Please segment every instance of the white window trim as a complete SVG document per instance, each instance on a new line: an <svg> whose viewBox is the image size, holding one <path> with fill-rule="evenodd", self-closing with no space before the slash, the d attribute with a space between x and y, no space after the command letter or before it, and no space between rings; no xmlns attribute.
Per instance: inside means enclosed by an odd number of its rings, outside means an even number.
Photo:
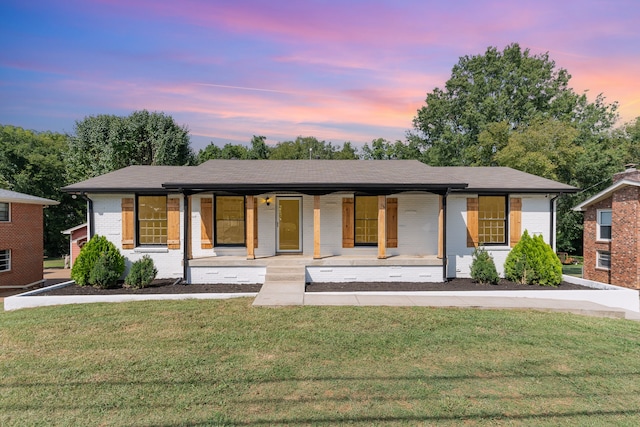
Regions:
<svg viewBox="0 0 640 427"><path fill-rule="evenodd" d="M11 261L12 260L11 253L12 252L11 249L1 250L3 251L7 251L8 253L8 268L3 270L0 270L0 273L8 272L11 271L12 264Z"/></svg>
<svg viewBox="0 0 640 427"><path fill-rule="evenodd" d="M0 219L0 222L11 222L11 202L0 202L1 203L6 203L8 208L8 213L7 218L9 219L5 220L7 221Z"/></svg>
<svg viewBox="0 0 640 427"><path fill-rule="evenodd" d="M602 226L600 221L601 219L601 213L605 212L609 212L612 213L612 209L598 209L596 212L597 216L596 217L596 237L597 241L604 241L608 242L611 241L611 238L602 238L601 235L601 226ZM613 226L609 223L609 227Z"/></svg>
<svg viewBox="0 0 640 427"><path fill-rule="evenodd" d="M596 269L610 271L608 270L611 270L610 264L611 266L611 255L610 251L602 251L598 250L597 252L596 250ZM609 267L605 267L600 265L601 260L601 256L605 254L607 254L609 258Z"/></svg>

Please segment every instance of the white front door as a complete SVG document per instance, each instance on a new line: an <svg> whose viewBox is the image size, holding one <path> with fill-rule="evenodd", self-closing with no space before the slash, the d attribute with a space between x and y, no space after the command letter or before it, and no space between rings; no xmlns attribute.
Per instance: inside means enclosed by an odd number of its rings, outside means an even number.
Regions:
<svg viewBox="0 0 640 427"><path fill-rule="evenodd" d="M302 225L301 211L302 199L299 197L278 197L277 200L277 252L302 252L302 246L301 244L302 236L301 223Z"/></svg>

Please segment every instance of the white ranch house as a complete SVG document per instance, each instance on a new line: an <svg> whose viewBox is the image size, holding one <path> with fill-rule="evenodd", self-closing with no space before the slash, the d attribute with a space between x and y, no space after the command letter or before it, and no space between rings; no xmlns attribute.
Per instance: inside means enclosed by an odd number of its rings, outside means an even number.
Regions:
<svg viewBox="0 0 640 427"><path fill-rule="evenodd" d="M473 249L481 244L491 253L501 274L507 254L525 229L554 246L555 226L555 201L560 195L575 192L577 188L508 168L498 167L431 167L414 160L359 161L301 160L212 160L197 166L132 166L68 186L62 190L87 198L89 235L104 235L118 247L130 263L147 254L152 257L162 278L183 278L186 283L263 283L267 259L306 265L307 281L325 282L382 281L422 281L445 282L447 278L469 277Z"/></svg>

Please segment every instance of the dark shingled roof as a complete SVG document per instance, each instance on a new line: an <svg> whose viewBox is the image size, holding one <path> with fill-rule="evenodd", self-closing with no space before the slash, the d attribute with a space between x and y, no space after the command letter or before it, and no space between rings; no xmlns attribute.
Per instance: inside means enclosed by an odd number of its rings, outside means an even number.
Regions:
<svg viewBox="0 0 640 427"><path fill-rule="evenodd" d="M30 195L13 191L4 189L0 189L0 202L19 203L29 204L48 205L56 205L60 203L57 201Z"/></svg>
<svg viewBox="0 0 640 427"><path fill-rule="evenodd" d="M175 167L169 166L132 166L65 187L64 192L148 192L161 190L178 191L224 191L242 194L257 194L274 191L294 191L310 194L325 194L338 191L354 191L381 194L405 191L424 191L443 193L449 189L453 191L492 192L576 192L576 188L505 167L431 167L414 160L355 161L341 160L210 160L198 166Z"/></svg>

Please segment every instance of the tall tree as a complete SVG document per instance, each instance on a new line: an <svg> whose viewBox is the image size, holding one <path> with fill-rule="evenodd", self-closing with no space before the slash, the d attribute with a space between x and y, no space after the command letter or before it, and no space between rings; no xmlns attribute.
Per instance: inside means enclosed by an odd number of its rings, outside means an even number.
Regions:
<svg viewBox="0 0 640 427"><path fill-rule="evenodd" d="M187 128L176 124L172 117L158 112L150 113L143 109L125 117L110 115L89 116L75 123L75 134L68 137L67 168L70 180L74 182L103 174L130 165L187 165L194 161Z"/></svg>
<svg viewBox="0 0 640 427"><path fill-rule="evenodd" d="M594 103L589 103L585 95L576 95L569 86L570 75L565 69L557 68L547 53L533 56L528 49L522 50L516 42L499 51L494 47L489 47L484 55L463 56L453 68L451 77L445 84L445 89L436 88L426 96L426 105L419 110L413 122L415 131L414 135L424 148L426 162L435 165L469 165L478 163L477 148L479 134L491 123L506 122L511 130L530 122L535 118L551 118L575 123L583 141L589 140L591 134L605 131L611 127L617 118L616 104L608 105L600 95Z"/></svg>
<svg viewBox="0 0 640 427"><path fill-rule="evenodd" d="M66 135L48 132L38 133L17 127L0 125L0 186L10 190L59 201L59 205L51 206L44 210L44 245L45 253L50 256L57 256L68 252L68 238L59 232L79 224L85 221L83 202L59 191L60 187L66 185L64 155L66 148Z"/></svg>
<svg viewBox="0 0 640 427"><path fill-rule="evenodd" d="M421 154L415 140L410 140L407 144L400 141L393 143L382 138L377 138L372 141L370 148L366 142L362 149L362 158L366 160L408 159L420 159Z"/></svg>

